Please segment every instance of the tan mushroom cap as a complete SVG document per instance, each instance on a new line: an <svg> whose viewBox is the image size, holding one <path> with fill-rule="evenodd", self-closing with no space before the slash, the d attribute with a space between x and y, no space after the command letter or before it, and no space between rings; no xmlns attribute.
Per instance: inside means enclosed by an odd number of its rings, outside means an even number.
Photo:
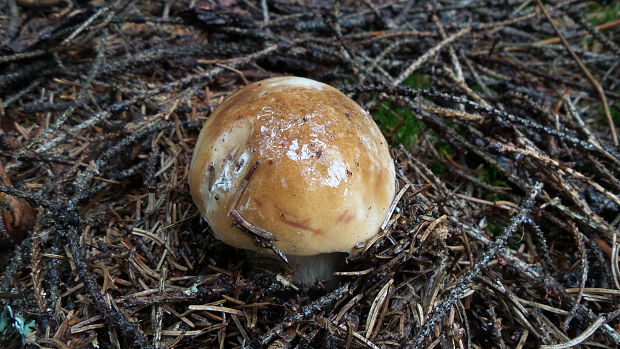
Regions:
<svg viewBox="0 0 620 349"><path fill-rule="evenodd" d="M234 226L230 210L237 210L246 221L271 233L277 238L276 246L286 254L303 256L332 252L350 252L356 243L365 241L377 233L388 211L395 192L395 171L386 140L368 113L352 100L333 87L313 80L296 77L276 77L256 82L241 89L224 101L207 120L199 136L193 155L190 172L190 189L193 200L217 236L226 243L235 247L255 250L259 247L250 235Z"/></svg>

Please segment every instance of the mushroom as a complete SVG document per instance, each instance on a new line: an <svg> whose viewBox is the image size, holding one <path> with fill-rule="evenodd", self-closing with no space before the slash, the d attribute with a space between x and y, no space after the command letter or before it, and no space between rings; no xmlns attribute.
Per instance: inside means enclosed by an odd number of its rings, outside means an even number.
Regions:
<svg viewBox="0 0 620 349"><path fill-rule="evenodd" d="M293 282L304 287L312 286L316 281L330 278L334 270L334 252L351 253L355 246L377 234L388 212L395 193L395 171L386 140L369 114L355 102L336 89L323 83L301 77L277 77L256 82L242 88L222 102L208 119L197 140L190 168L190 190L194 202L216 236L224 242L238 248L264 251L257 241L277 252L294 267Z"/></svg>

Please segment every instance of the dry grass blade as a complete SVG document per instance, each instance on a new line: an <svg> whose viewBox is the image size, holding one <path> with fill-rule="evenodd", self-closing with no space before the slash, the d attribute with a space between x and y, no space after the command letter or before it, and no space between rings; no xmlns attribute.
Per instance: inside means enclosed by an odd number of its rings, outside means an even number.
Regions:
<svg viewBox="0 0 620 349"><path fill-rule="evenodd" d="M387 299L388 294L390 290L390 286L393 284L394 280L390 279L381 289L378 293L371 306L368 315L365 338L370 339L374 331L378 316Z"/></svg>
<svg viewBox="0 0 620 349"><path fill-rule="evenodd" d="M560 344L552 345L542 345L541 348L546 349L559 349L570 348L580 344L587 339L601 326L605 323L606 319L603 315L595 320L583 333L569 341Z"/></svg>

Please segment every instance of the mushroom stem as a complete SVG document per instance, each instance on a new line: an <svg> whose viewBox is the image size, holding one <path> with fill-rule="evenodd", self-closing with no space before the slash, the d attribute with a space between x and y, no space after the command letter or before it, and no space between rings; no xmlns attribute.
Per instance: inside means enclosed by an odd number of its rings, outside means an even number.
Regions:
<svg viewBox="0 0 620 349"><path fill-rule="evenodd" d="M289 264L294 268L293 279L294 284L305 289L309 288L319 281L328 281L327 286L329 287L333 278L333 273L341 268L345 261L344 255L347 253L337 253L325 253L312 256L289 256Z"/></svg>
<svg viewBox="0 0 620 349"><path fill-rule="evenodd" d="M324 286L330 288L336 285L335 281L333 278L333 273L343 269L345 264L347 253L342 252L326 253L310 256L288 256L288 264L284 262L274 254L266 251L256 251L246 250L245 255L252 268L260 270L267 270L275 273L279 273L283 272L291 276L291 280L294 285L303 289L307 290L320 281L325 282Z"/></svg>

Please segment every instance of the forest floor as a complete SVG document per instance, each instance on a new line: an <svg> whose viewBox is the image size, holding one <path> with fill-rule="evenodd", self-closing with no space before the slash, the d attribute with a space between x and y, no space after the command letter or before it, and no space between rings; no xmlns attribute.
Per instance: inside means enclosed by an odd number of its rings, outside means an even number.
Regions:
<svg viewBox="0 0 620 349"><path fill-rule="evenodd" d="M314 0L138 1L6 0L0 6L0 171L2 197L0 271L0 347L65 348L488 348L618 348L620 344L620 271L619 267L620 155L616 125L620 124L620 5L614 2L517 0L453 1ZM348 94L370 112L392 146L400 188L394 214L378 236L365 244L331 288L319 284L307 291L296 290L275 273L249 267L241 252L215 239L192 202L187 183L191 154L202 124L225 97L250 82L279 75L297 75L325 82Z"/></svg>

